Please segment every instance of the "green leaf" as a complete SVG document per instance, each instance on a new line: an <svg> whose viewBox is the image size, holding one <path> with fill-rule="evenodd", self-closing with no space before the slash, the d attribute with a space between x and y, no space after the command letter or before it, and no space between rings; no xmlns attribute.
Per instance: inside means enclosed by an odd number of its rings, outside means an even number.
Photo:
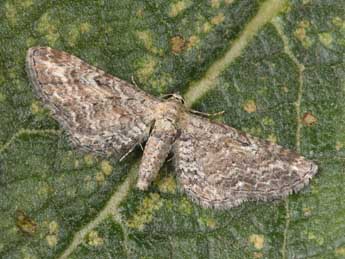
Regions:
<svg viewBox="0 0 345 259"><path fill-rule="evenodd" d="M129 0L107 1L90 0L82 1L4 0L0 5L0 258L247 258L345 258L345 213L344 192L345 172L345 58L345 15L342 0L327 1L297 0L213 0L135 1ZM157 95L181 91L190 107L205 112L225 111L221 121L257 136L274 141L299 152L319 163L319 173L302 192L289 196L286 200L267 203L246 203L236 208L224 211L204 210L190 201L178 189L172 167L168 162L162 170L159 177L146 193L133 188L142 151L137 150L121 163L72 150L66 135L34 96L24 68L25 55L28 48L35 45L49 46L67 51L129 82L133 75L138 85L151 94Z"/></svg>

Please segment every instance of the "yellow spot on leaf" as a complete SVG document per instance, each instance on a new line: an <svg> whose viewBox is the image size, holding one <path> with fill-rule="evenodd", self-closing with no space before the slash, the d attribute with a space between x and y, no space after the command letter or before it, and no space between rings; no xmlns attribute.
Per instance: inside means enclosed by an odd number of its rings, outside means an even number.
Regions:
<svg viewBox="0 0 345 259"><path fill-rule="evenodd" d="M301 21L298 25L298 26L294 33L295 37L300 41L301 41L302 45L306 48L310 47L312 44L312 40L307 35L307 34L306 30L310 27L310 23L307 21Z"/></svg>
<svg viewBox="0 0 345 259"><path fill-rule="evenodd" d="M235 0L225 0L224 3L228 5L232 4L234 1Z"/></svg>
<svg viewBox="0 0 345 259"><path fill-rule="evenodd" d="M182 52L184 49L186 44L184 38L180 36L175 36L170 39L170 43L172 51L174 54L178 54Z"/></svg>
<svg viewBox="0 0 345 259"><path fill-rule="evenodd" d="M149 31L138 31L137 30L136 35L141 42L143 42L145 48L151 52L155 54L162 55L163 51L154 46L152 33Z"/></svg>
<svg viewBox="0 0 345 259"><path fill-rule="evenodd" d="M85 155L84 156L84 161L87 166L91 166L94 165L95 159L93 155L91 154L87 154Z"/></svg>
<svg viewBox="0 0 345 259"><path fill-rule="evenodd" d="M307 217L311 215L312 210L309 208L303 208L303 213L305 217Z"/></svg>
<svg viewBox="0 0 345 259"><path fill-rule="evenodd" d="M331 43L332 45L333 39L333 38L331 34L326 32L322 33L321 33L318 35L321 43L325 46L328 47L330 47Z"/></svg>
<svg viewBox="0 0 345 259"><path fill-rule="evenodd" d="M33 101L31 105L31 111L33 114L37 114L40 113L44 110L40 103L36 101Z"/></svg>
<svg viewBox="0 0 345 259"><path fill-rule="evenodd" d="M186 0L184 1L179 1L175 3L171 4L169 14L170 17L175 17L181 13L187 8L191 5L192 2L190 1L186 1Z"/></svg>
<svg viewBox="0 0 345 259"><path fill-rule="evenodd" d="M56 235L48 235L46 236L46 240L47 242L49 247L55 247L57 245L58 239Z"/></svg>
<svg viewBox="0 0 345 259"><path fill-rule="evenodd" d="M212 8L219 8L220 4L220 0L210 0L210 1Z"/></svg>
<svg viewBox="0 0 345 259"><path fill-rule="evenodd" d="M59 38L59 34L56 25L54 25L55 21L50 17L48 13L46 13L42 15L38 22L37 28L38 32L39 32L44 35L47 40L48 40L49 44L53 46L58 39Z"/></svg>
<svg viewBox="0 0 345 259"><path fill-rule="evenodd" d="M323 245L324 241L324 238L322 236L318 236L314 233L313 232L309 232L308 235L308 239L311 240L315 241L318 245Z"/></svg>
<svg viewBox="0 0 345 259"><path fill-rule="evenodd" d="M149 197L145 197L139 207L138 211L134 214L132 218L128 220L127 225L132 228L137 228L135 229L143 230L144 226L152 221L154 212L159 210L162 207L163 203L158 193L150 193Z"/></svg>
<svg viewBox="0 0 345 259"><path fill-rule="evenodd" d="M208 22L205 22L202 27L204 28L202 28L203 32L207 33L208 32L212 29L212 25Z"/></svg>
<svg viewBox="0 0 345 259"><path fill-rule="evenodd" d="M332 23L336 26L341 28L345 28L345 21L339 17L335 17L332 19Z"/></svg>
<svg viewBox="0 0 345 259"><path fill-rule="evenodd" d="M254 234L252 234L249 238L249 242L253 244L256 249L261 250L264 246L264 235Z"/></svg>
<svg viewBox="0 0 345 259"><path fill-rule="evenodd" d="M83 33L89 32L91 30L92 26L90 23L86 22L82 23L80 25L80 32Z"/></svg>
<svg viewBox="0 0 345 259"><path fill-rule="evenodd" d="M309 113L305 113L302 120L303 124L307 126L311 126L317 123L317 119L312 113L308 112Z"/></svg>
<svg viewBox="0 0 345 259"><path fill-rule="evenodd" d="M10 21L11 24L16 24L17 20L17 11L14 5L9 3L10 2L6 2L5 7L5 14L6 18Z"/></svg>
<svg viewBox="0 0 345 259"><path fill-rule="evenodd" d="M176 191L176 183L175 179L171 176L169 176L164 178L159 181L158 186L159 190L164 193L175 193Z"/></svg>
<svg viewBox="0 0 345 259"><path fill-rule="evenodd" d="M153 73L157 64L157 62L155 58L150 56L148 56L144 59L139 61L139 67L140 67L136 72L137 75L140 81L144 82L148 80L148 79Z"/></svg>
<svg viewBox="0 0 345 259"><path fill-rule="evenodd" d="M103 173L104 172L97 172L96 175L96 181L99 182L104 182L105 181L105 177Z"/></svg>
<svg viewBox="0 0 345 259"><path fill-rule="evenodd" d="M104 241L103 242L103 238L101 238L98 234L98 232L93 230L93 231L90 232L87 237L87 243L91 246L97 247L103 245Z"/></svg>
<svg viewBox="0 0 345 259"><path fill-rule="evenodd" d="M59 226L57 222L55 221L51 221L49 224L48 229L49 227L49 233L52 234L57 234L59 230Z"/></svg>
<svg viewBox="0 0 345 259"><path fill-rule="evenodd" d="M187 198L182 198L182 199L179 205L178 209L182 214L189 215L192 213L193 209L192 205L189 200L185 199Z"/></svg>
<svg viewBox="0 0 345 259"><path fill-rule="evenodd" d="M170 74L162 72L158 78L152 79L149 82L150 85L153 90L154 88L157 92L161 93L165 93L168 86L169 85L171 84L173 80Z"/></svg>
<svg viewBox="0 0 345 259"><path fill-rule="evenodd" d="M274 134L270 134L267 139L269 141L273 143L277 143L277 138Z"/></svg>
<svg viewBox="0 0 345 259"><path fill-rule="evenodd" d="M256 259L263 258L263 253L259 252L254 252L253 254L253 258Z"/></svg>
<svg viewBox="0 0 345 259"><path fill-rule="evenodd" d="M213 25L217 25L223 22L225 18L224 14L223 13L219 13L219 14L211 19L211 24Z"/></svg>
<svg viewBox="0 0 345 259"><path fill-rule="evenodd" d="M216 221L214 220L216 219L209 217L205 216L198 219L199 224L200 224L210 229L214 229L217 225Z"/></svg>
<svg viewBox="0 0 345 259"><path fill-rule="evenodd" d="M112 172L113 168L111 164L108 162L110 161L104 160L101 163L101 169L104 174L104 175L109 176Z"/></svg>
<svg viewBox="0 0 345 259"><path fill-rule="evenodd" d="M274 122L272 118L268 117L264 117L262 120L262 123L266 126L273 126L274 124Z"/></svg>
<svg viewBox="0 0 345 259"><path fill-rule="evenodd" d="M243 105L244 110L249 113L251 113L256 112L257 106L256 108L256 104L254 100L247 100Z"/></svg>
<svg viewBox="0 0 345 259"><path fill-rule="evenodd" d="M2 93L0 91L0 103L4 102L6 100L6 96Z"/></svg>
<svg viewBox="0 0 345 259"><path fill-rule="evenodd" d="M335 147L337 151L341 150L344 146L344 143L340 142L341 141L336 141L336 146Z"/></svg>
<svg viewBox="0 0 345 259"><path fill-rule="evenodd" d="M187 48L191 48L197 45L198 43L199 45L200 40L198 36L193 35L191 36L190 36L189 40L188 38Z"/></svg>
<svg viewBox="0 0 345 259"><path fill-rule="evenodd" d="M345 247L343 246L344 247L339 247L335 249L335 254L338 256L345 256Z"/></svg>

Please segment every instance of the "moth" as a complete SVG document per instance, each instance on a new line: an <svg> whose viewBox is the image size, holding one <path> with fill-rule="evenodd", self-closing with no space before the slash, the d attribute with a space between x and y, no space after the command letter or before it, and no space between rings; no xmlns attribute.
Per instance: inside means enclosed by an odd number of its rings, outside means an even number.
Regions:
<svg viewBox="0 0 345 259"><path fill-rule="evenodd" d="M68 53L47 47L33 47L28 50L26 61L27 72L36 92L68 135L74 146L84 151L115 156L118 160L133 150L136 146L146 142L138 174L137 187L141 190L146 190L155 178L169 154L173 153L173 161L179 185L191 199L204 207L220 208L230 208L238 205L245 201L265 201L282 198L303 188L317 172L317 165L294 152L276 144L249 135L227 125L213 122L207 118L192 113L184 105L183 97L174 93L164 100L151 96L135 86L128 83L97 68Z"/></svg>

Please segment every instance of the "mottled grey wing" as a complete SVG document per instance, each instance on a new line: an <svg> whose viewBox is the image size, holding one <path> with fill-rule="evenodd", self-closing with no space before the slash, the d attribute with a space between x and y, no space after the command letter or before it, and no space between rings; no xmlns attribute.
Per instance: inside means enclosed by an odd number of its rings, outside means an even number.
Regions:
<svg viewBox="0 0 345 259"><path fill-rule="evenodd" d="M317 171L317 167L313 162L309 161L292 151L275 144L248 135L226 125L213 123L207 119L187 114L181 120L181 135L175 143L173 148L175 164L179 181L187 195L204 207L225 208L236 206L247 200L261 200L265 201L284 197L294 191L298 191L307 184Z"/></svg>
<svg viewBox="0 0 345 259"><path fill-rule="evenodd" d="M153 109L159 101L153 97L148 95L139 89L120 79L108 74L101 70L86 63L73 55L46 47L29 48L26 61L27 71L37 93L52 112L55 118L67 132L73 144L84 150L96 152L103 154L115 154L118 158L132 149L135 145L144 141L148 136L150 127L153 120Z"/></svg>

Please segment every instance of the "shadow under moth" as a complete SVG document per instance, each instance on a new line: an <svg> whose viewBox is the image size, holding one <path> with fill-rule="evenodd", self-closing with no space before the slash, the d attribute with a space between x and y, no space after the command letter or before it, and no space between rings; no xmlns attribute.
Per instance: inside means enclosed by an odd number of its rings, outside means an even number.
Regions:
<svg viewBox="0 0 345 259"><path fill-rule="evenodd" d="M136 146L146 142L138 174L137 188L145 191L155 178L169 154L173 153L173 161L179 185L191 199L204 207L221 208L230 208L238 205L245 201L268 200L283 198L291 193L301 190L317 172L317 165L294 152L278 145L246 134L227 125L213 122L207 118L194 114L185 106L181 96L173 94L167 99L159 99L148 94L136 87L95 67L68 53L46 47L35 47L28 50L26 61L27 71L36 92L68 135L75 147L88 152L94 152L106 155L111 155L119 159L133 150Z"/></svg>

